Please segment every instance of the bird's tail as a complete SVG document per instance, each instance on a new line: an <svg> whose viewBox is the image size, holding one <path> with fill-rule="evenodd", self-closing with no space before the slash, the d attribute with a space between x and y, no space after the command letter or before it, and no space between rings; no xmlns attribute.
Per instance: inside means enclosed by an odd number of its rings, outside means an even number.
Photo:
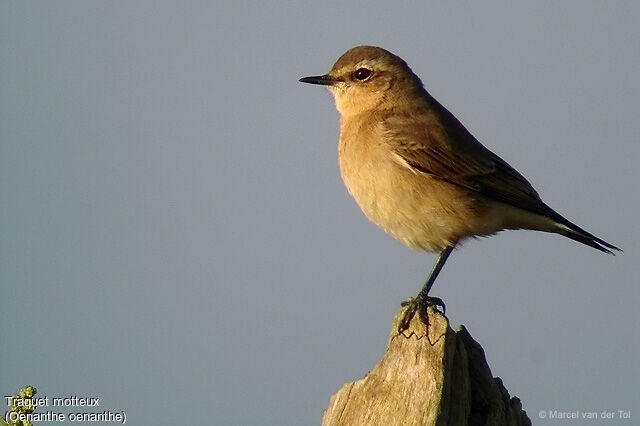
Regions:
<svg viewBox="0 0 640 426"><path fill-rule="evenodd" d="M621 249L599 238L588 232L556 213L553 218L556 222L558 226L557 232L562 235L569 238L594 248L603 252L615 255L614 251L622 252Z"/></svg>

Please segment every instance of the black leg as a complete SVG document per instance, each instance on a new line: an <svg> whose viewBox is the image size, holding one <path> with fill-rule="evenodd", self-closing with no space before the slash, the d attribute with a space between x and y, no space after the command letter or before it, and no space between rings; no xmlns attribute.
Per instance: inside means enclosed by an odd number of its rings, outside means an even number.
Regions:
<svg viewBox="0 0 640 426"><path fill-rule="evenodd" d="M427 299L428 294L436 279L438 275L452 251L455 246L450 246L441 252L434 265L423 287L418 295L418 298Z"/></svg>
<svg viewBox="0 0 640 426"><path fill-rule="evenodd" d="M399 334L408 328L410 322L417 310L421 320L428 326L428 321L427 310L428 306L442 307L443 314L446 308L444 302L440 298L428 296L428 294L438 275L455 246L450 246L443 250L438 257L423 287L417 296L402 303L402 306L409 306L402 319L398 328Z"/></svg>

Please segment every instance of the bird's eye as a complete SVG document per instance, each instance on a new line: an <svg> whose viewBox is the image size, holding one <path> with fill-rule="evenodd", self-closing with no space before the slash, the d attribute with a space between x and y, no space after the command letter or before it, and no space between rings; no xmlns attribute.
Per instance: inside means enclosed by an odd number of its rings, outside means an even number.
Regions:
<svg viewBox="0 0 640 426"><path fill-rule="evenodd" d="M360 68L353 73L353 77L358 80L363 81L367 80L372 74L373 72L370 70L366 68Z"/></svg>

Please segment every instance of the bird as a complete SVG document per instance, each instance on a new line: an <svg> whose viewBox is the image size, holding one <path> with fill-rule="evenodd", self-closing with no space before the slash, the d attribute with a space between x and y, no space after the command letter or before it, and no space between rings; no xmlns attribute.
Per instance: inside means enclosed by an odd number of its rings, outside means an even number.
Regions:
<svg viewBox="0 0 640 426"><path fill-rule="evenodd" d="M403 325L418 311L423 322L428 323L426 308L432 306L446 308L442 299L428 295L436 279L454 248L470 238L490 236L504 230L525 229L559 234L608 254L622 250L590 233L566 219L542 201L538 193L524 176L478 141L459 120L426 90L421 80L400 57L382 48L374 46L357 46L346 51L335 63L327 74L300 78L300 82L325 86L333 96L340 116L340 131L338 143L338 161L341 176L347 190L368 219L406 246L412 249L440 253L418 295L402 303L409 306Z"/></svg>

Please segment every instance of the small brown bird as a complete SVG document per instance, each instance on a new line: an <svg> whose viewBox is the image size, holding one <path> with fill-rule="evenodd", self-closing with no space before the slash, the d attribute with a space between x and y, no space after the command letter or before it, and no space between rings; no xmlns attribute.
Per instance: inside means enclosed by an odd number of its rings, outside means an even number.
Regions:
<svg viewBox="0 0 640 426"><path fill-rule="evenodd" d="M507 229L526 229L557 233L607 253L620 249L573 224L545 204L527 180L503 160L483 146L454 116L425 90L421 81L401 58L379 47L359 46L349 50L340 57L328 74L301 78L300 82L325 85L335 98L336 107L340 114L340 133L338 151L340 172L346 187L368 219L408 247L441 253L420 293L408 302L418 309L423 319L426 305L444 305L440 299L428 296L435 279L455 246L469 237L488 236Z"/></svg>

